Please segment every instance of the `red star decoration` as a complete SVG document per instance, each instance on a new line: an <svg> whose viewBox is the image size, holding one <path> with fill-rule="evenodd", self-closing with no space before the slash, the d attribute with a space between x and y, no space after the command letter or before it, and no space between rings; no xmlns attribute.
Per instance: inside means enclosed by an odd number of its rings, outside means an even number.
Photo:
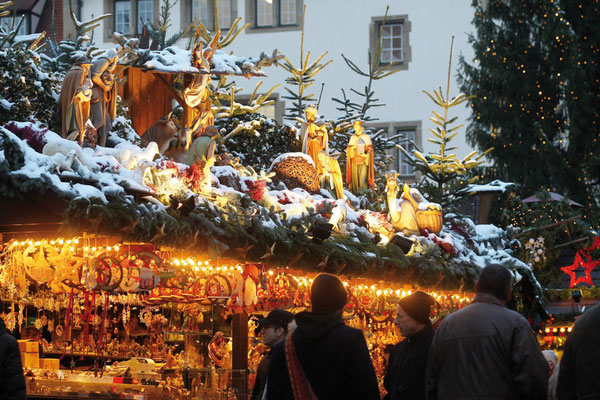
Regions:
<svg viewBox="0 0 600 400"><path fill-rule="evenodd" d="M592 257L591 252L595 250L600 250L600 237L596 236L593 241L592 245L590 247L581 249L580 251L585 258L589 259Z"/></svg>
<svg viewBox="0 0 600 400"><path fill-rule="evenodd" d="M581 256L580 252L577 252L575 258L574 263L569 266L561 267L561 270L570 276L570 288L574 287L580 283L586 283L593 287L593 282L591 276L591 272L596 266L600 265L600 261L594 261L586 262ZM575 270L580 267L584 269L584 276L577 278Z"/></svg>

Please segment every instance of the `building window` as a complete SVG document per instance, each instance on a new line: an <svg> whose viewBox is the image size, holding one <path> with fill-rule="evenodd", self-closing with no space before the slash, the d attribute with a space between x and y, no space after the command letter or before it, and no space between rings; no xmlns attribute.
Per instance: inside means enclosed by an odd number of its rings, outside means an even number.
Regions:
<svg viewBox="0 0 600 400"><path fill-rule="evenodd" d="M374 55L379 45L381 46L381 56L380 63L383 65L393 64L388 68L395 69L408 69L408 65L411 60L411 51L409 37L411 25L407 15L401 16L390 16L386 18L384 26L383 21L383 17L373 17L370 32L370 53Z"/></svg>
<svg viewBox="0 0 600 400"><path fill-rule="evenodd" d="M256 25L259 27L268 27L273 25L273 7L272 0L268 1L269 0L256 0Z"/></svg>
<svg viewBox="0 0 600 400"><path fill-rule="evenodd" d="M287 25L293 25L297 24L296 4L296 0L280 0L280 25L284 26Z"/></svg>
<svg viewBox="0 0 600 400"><path fill-rule="evenodd" d="M289 30L299 30L301 22L299 16L302 15L303 4L303 0L246 0L246 21L251 23L251 27L246 33L254 33L263 31L267 31L271 32L275 29L284 31Z"/></svg>
<svg viewBox="0 0 600 400"><path fill-rule="evenodd" d="M137 33L142 35L144 24L152 23L154 18L153 6L154 0L137 0Z"/></svg>
<svg viewBox="0 0 600 400"><path fill-rule="evenodd" d="M19 28L17 35L27 35L29 32L29 28L28 19L26 15L20 14L16 14L14 20L12 15L3 17L0 18L0 24L5 31L10 31L17 26L21 18L25 18ZM13 25L13 19L14 21L14 28Z"/></svg>
<svg viewBox="0 0 600 400"><path fill-rule="evenodd" d="M114 6L115 10L115 26L114 31L127 35L128 35L130 31L130 19L131 9L129 1L117 1Z"/></svg>
<svg viewBox="0 0 600 400"><path fill-rule="evenodd" d="M215 21L214 17L215 13L213 0L192 0L192 20L197 19L209 30L215 30L216 25L220 29L229 29L236 17L232 0L217 0L216 4L218 15L217 23L215 26Z"/></svg>
<svg viewBox="0 0 600 400"><path fill-rule="evenodd" d="M380 23L379 29L381 33L381 44L382 48L381 59L381 63L388 64L393 62L397 62L401 63L403 60L403 23L394 23L392 24L387 24L382 27Z"/></svg>
<svg viewBox="0 0 600 400"><path fill-rule="evenodd" d="M395 133L402 135L398 143L403 149L412 154L415 149L416 135L415 130L398 129ZM398 149L396 149L397 155L397 163L396 167L401 176L415 176L415 171L414 167L408 164L406 160L406 156Z"/></svg>

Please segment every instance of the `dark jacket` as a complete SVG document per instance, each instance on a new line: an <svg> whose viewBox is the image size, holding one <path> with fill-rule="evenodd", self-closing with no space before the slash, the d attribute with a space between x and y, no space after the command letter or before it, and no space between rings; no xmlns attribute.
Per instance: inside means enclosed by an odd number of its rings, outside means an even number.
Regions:
<svg viewBox="0 0 600 400"><path fill-rule="evenodd" d="M449 315L441 324L435 335L430 351L426 382L428 399L542 399L546 400L548 379L548 366L538 346L537 341L529 324L519 313L508 309L493 295L485 293L478 293L472 303L466 307Z"/></svg>
<svg viewBox="0 0 600 400"><path fill-rule="evenodd" d="M434 330L429 322L421 331L410 337L395 345L391 352L384 380L384 387L388 393L383 400L393 400L410 399L415 400L426 399L425 384L425 375L429 349L434 336Z"/></svg>
<svg viewBox="0 0 600 400"><path fill-rule="evenodd" d="M576 322L566 341L563 355L560 365L557 390L557 395L559 400L577 399L582 400L600 399L600 303L584 313Z"/></svg>
<svg viewBox="0 0 600 400"><path fill-rule="evenodd" d="M377 379L362 331L345 325L338 314L316 314L308 312L301 312L295 316L297 327L292 334L293 343L304 372L318 400L376 400L380 399ZM285 355L285 349L283 341L274 348L268 375L267 396L268 400L294 400Z"/></svg>
<svg viewBox="0 0 600 400"><path fill-rule="evenodd" d="M262 399L265 386L267 380L267 376L271 358L272 356L272 351L268 350L264 355L261 360L258 366L257 371L256 377L250 400L260 400Z"/></svg>
<svg viewBox="0 0 600 400"><path fill-rule="evenodd" d="M5 323L0 317L0 400L23 400L27 399L26 393L26 389L19 349L17 340L6 331Z"/></svg>

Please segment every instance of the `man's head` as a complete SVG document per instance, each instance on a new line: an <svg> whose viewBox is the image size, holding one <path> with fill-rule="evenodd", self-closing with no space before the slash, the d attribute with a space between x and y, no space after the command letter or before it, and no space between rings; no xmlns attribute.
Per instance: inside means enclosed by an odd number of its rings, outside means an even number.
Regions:
<svg viewBox="0 0 600 400"><path fill-rule="evenodd" d="M409 337L421 331L429 322L429 318L431 310L431 306L435 303L435 299L429 295L421 291L418 291L401 299L398 303L396 311L396 316L394 323L398 328L404 337Z"/></svg>
<svg viewBox="0 0 600 400"><path fill-rule="evenodd" d="M342 311L347 302L347 293L342 282L335 275L324 273L317 276L314 280L311 287L311 296L312 312L322 314Z"/></svg>
<svg viewBox="0 0 600 400"><path fill-rule="evenodd" d="M284 339L288 331L288 325L294 320L293 314L287 311L279 309L275 309L268 314L266 318L258 320L259 325L259 329L263 336L263 343L268 346L273 347Z"/></svg>
<svg viewBox="0 0 600 400"><path fill-rule="evenodd" d="M558 358L555 352L551 350L543 350L542 353L548 364L549 368L548 376L552 376L553 373L555 369L558 364Z"/></svg>
<svg viewBox="0 0 600 400"><path fill-rule="evenodd" d="M353 122L353 126L355 133L355 134L360 136L363 132L364 131L363 122L362 120L354 120Z"/></svg>
<svg viewBox="0 0 600 400"><path fill-rule="evenodd" d="M486 293L494 295L499 300L505 303L510 299L512 292L512 274L507 268L499 264L490 264L481 270L479 277L475 285L476 293Z"/></svg>

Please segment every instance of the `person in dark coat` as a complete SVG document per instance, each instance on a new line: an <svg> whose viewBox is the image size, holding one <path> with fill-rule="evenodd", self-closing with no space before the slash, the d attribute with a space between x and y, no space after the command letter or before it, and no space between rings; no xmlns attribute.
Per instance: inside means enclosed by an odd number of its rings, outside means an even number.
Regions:
<svg viewBox="0 0 600 400"><path fill-rule="evenodd" d="M347 293L342 283L336 276L329 274L320 274L314 279L311 289L312 312L299 312L295 317L297 327L284 342L274 348L268 375L267 400L306 400L315 398L321 400L379 400L380 395L376 376L363 333L359 330L345 325L341 318L343 309L347 302Z"/></svg>
<svg viewBox="0 0 600 400"><path fill-rule="evenodd" d="M582 399L600 399L600 303L586 311L576 322L566 341L563 355L560 365L557 388L557 396L559 400Z"/></svg>
<svg viewBox="0 0 600 400"><path fill-rule="evenodd" d="M462 399L520 399L541 400L547 398L548 366L539 348L537 341L527 320L517 312L508 309L503 305L511 298L512 288L512 273L505 267L498 264L491 264L482 269L475 287L476 294L472 303L446 317L435 334L430 350L426 378L427 395L429 400Z"/></svg>
<svg viewBox="0 0 600 400"><path fill-rule="evenodd" d="M263 356L258 366L256 378L250 400L261 400L263 396L273 347L282 342L288 334L288 325L293 321L294 315L287 311L279 309L275 309L268 314L266 318L258 320L259 325L256 329L257 333L262 333L262 337L263 343L270 348Z"/></svg>
<svg viewBox="0 0 600 400"><path fill-rule="evenodd" d="M16 339L7 332L4 321L0 317L0 400L25 400L27 399L25 382L18 343Z"/></svg>
<svg viewBox="0 0 600 400"><path fill-rule="evenodd" d="M425 375L429 349L434 336L434 331L429 319L431 307L435 302L434 298L420 290L409 296L402 298L397 305L395 324L405 339L392 348L384 380L384 386L387 392L384 400L414 399L412 400L426 399L425 386Z"/></svg>

